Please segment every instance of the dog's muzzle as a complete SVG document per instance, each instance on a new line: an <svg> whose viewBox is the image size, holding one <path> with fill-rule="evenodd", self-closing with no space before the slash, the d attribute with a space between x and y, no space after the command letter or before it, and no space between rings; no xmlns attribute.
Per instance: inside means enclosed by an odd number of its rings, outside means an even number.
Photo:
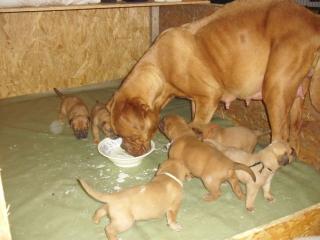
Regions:
<svg viewBox="0 0 320 240"><path fill-rule="evenodd" d="M284 154L283 157L282 155L278 161L279 165L284 166L288 164L289 164L290 161L289 156L288 154Z"/></svg>
<svg viewBox="0 0 320 240"><path fill-rule="evenodd" d="M74 129L74 134L77 139L83 139L87 138L88 134L88 129L76 129L75 131Z"/></svg>

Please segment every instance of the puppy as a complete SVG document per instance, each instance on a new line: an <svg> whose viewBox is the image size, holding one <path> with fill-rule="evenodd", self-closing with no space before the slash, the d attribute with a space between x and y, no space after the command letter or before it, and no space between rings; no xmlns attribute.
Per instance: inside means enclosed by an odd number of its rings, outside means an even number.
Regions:
<svg viewBox="0 0 320 240"><path fill-rule="evenodd" d="M95 106L92 108L91 113L91 125L94 143L98 144L100 140L99 134L99 130L100 130L104 133L106 137L112 138L112 139L116 137L116 136L113 131L110 124L110 114L107 110L105 104L101 103L97 101Z"/></svg>
<svg viewBox="0 0 320 240"><path fill-rule="evenodd" d="M58 89L54 88L55 93L61 98L61 102L59 114L59 119L62 123L67 119L73 131L76 138L78 139L87 138L90 121L88 108L80 98L75 96L62 94Z"/></svg>
<svg viewBox="0 0 320 240"><path fill-rule="evenodd" d="M166 214L168 224L170 228L176 231L180 231L181 227L176 221L177 214L182 198L183 181L187 173L187 169L179 162L168 159L160 167L154 178L148 183L144 185L132 187L122 191L109 194L94 191L84 180L78 180L86 192L95 199L106 204L97 209L93 217L94 223L99 223L100 219L108 214L111 222L106 226L105 230L108 240L116 240L118 233L128 230L137 220L145 220L155 218L159 218Z"/></svg>
<svg viewBox="0 0 320 240"><path fill-rule="evenodd" d="M219 126L215 124L209 124L204 126L200 129L193 129L196 131L201 132L202 139L210 139L215 141L227 147L232 147L240 149L249 153L252 153L258 141L258 137L270 133L268 132L262 132L258 130L252 130L248 128L242 126L238 126L225 128Z"/></svg>
<svg viewBox="0 0 320 240"><path fill-rule="evenodd" d="M209 201L217 199L220 195L220 187L221 183L227 180L230 184L237 197L242 200L243 194L240 187L238 179L234 170L242 170L250 174L253 181L255 181L255 176L252 170L247 165L236 163L231 160L216 148L212 147L198 139L196 135L184 120L183 118L175 115L172 116L166 116L160 123L160 129L172 142L169 151L169 158L183 162L190 173L193 176L201 179L209 192L209 194L204 197L204 200Z"/></svg>
<svg viewBox="0 0 320 240"><path fill-rule="evenodd" d="M249 175L245 173L240 171L236 171L236 174L240 181L246 184L247 193L246 196L246 206L247 210L252 211L254 210L254 202L258 192L261 187L263 189L264 197L269 201L275 200L271 193L271 181L275 173L281 166L285 166L289 163L296 157L294 153L287 143L283 142L275 141L273 142L265 148L256 153L251 154L239 149L235 148L226 147L222 145L216 141L210 140L204 140L216 148L217 148L221 151L228 157L234 161L240 163L245 164L251 168L255 174L257 180L254 182Z"/></svg>

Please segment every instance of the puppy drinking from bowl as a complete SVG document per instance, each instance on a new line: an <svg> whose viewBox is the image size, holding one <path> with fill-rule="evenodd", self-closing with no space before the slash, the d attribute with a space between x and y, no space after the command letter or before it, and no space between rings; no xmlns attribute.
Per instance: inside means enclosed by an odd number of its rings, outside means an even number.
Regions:
<svg viewBox="0 0 320 240"><path fill-rule="evenodd" d="M97 101L94 107L92 108L91 113L91 125L94 143L98 144L100 140L99 134L99 130L100 130L104 133L106 137L113 139L116 137L116 136L113 131L110 124L110 114L107 110L105 104L101 103Z"/></svg>
<svg viewBox="0 0 320 240"><path fill-rule="evenodd" d="M229 158L236 162L244 164L250 167L254 172L256 177L255 183L248 174L242 171L236 171L236 174L240 181L246 184L246 207L248 211L254 211L254 204L255 200L260 188L263 190L264 198L271 202L275 199L271 193L271 182L273 177L278 169L282 166L284 166L291 162L295 158L295 154L286 142L279 141L275 141L270 144L265 148L256 153L251 154L239 149L230 147L226 147L222 145L216 141L209 139L204 140L204 141L223 152Z"/></svg>
<svg viewBox="0 0 320 240"><path fill-rule="evenodd" d="M239 181L234 170L240 170L244 171L250 175L253 181L255 181L255 176L252 170L247 166L240 163L236 163L227 157L219 150L201 141L194 132L188 125L183 118L176 115L171 115L163 118L159 126L160 130L166 135L168 139L172 141L169 151L169 158L182 162L190 172L191 175L195 177L200 178L209 192L204 198L204 200L209 201L217 199L220 195L220 186L223 182L228 181L237 197L241 199L244 197L239 184Z"/></svg>
<svg viewBox="0 0 320 240"><path fill-rule="evenodd" d="M168 224L170 228L176 231L181 230L181 226L176 222L176 218L182 198L183 181L188 172L182 163L168 159L162 163L154 178L147 184L129 188L119 192L115 192L110 194L97 192L90 187L84 180L78 180L86 192L95 199L105 204L96 211L93 217L94 223L99 223L101 218L107 215L109 216L110 222L105 229L108 240L117 240L117 234L126 231L133 225L135 221L142 220L146 220L155 218L159 218L166 214Z"/></svg>
<svg viewBox="0 0 320 240"><path fill-rule="evenodd" d="M85 104L79 97L71 95L65 95L58 90L59 89L54 88L55 93L60 97L61 101L59 113L59 121L63 124L65 120L66 119L67 119L73 131L76 138L78 139L87 138L90 122L89 111L86 105Z"/></svg>

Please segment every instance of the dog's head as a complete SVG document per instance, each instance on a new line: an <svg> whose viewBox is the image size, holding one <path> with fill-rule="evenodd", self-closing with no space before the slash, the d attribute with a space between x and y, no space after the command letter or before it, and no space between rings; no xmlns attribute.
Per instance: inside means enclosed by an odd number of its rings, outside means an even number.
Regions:
<svg viewBox="0 0 320 240"><path fill-rule="evenodd" d="M180 136L190 132L191 133L195 135L195 134L192 130L188 125L186 121L181 117L177 115L167 115L160 121L159 128L162 133L170 140L173 140Z"/></svg>
<svg viewBox="0 0 320 240"><path fill-rule="evenodd" d="M73 131L76 138L79 139L87 138L88 134L88 130L90 125L90 119L89 117L84 115L79 115L81 116L76 116L69 120L70 127L71 127Z"/></svg>
<svg viewBox="0 0 320 240"><path fill-rule="evenodd" d="M151 146L150 142L157 129L158 124L159 120L159 112L153 110L140 99L138 98L132 98L134 99L120 100L113 99L113 101L106 106L111 114L111 126L114 133L123 138L121 147L125 150L130 154L134 156L138 156L143 154L149 150Z"/></svg>
<svg viewBox="0 0 320 240"><path fill-rule="evenodd" d="M263 149L263 158L262 160L265 166L269 168L270 170L274 171L279 168L279 167L284 166L292 162L296 157L295 151L291 148L287 142L281 141L274 141L269 146L268 145L264 151Z"/></svg>

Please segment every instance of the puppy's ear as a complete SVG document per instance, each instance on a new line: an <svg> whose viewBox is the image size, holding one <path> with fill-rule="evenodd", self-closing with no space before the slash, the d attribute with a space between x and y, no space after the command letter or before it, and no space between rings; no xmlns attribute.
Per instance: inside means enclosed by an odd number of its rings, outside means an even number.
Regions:
<svg viewBox="0 0 320 240"><path fill-rule="evenodd" d="M284 166L288 164L289 164L289 158L288 154L285 154L281 156L278 160L279 165Z"/></svg>
<svg viewBox="0 0 320 240"><path fill-rule="evenodd" d="M161 132L164 132L165 128L165 124L164 119L161 119L159 123L159 128Z"/></svg>
<svg viewBox="0 0 320 240"><path fill-rule="evenodd" d="M199 128L193 127L192 128L193 132L196 134L197 138L202 139L203 139L203 133Z"/></svg>

